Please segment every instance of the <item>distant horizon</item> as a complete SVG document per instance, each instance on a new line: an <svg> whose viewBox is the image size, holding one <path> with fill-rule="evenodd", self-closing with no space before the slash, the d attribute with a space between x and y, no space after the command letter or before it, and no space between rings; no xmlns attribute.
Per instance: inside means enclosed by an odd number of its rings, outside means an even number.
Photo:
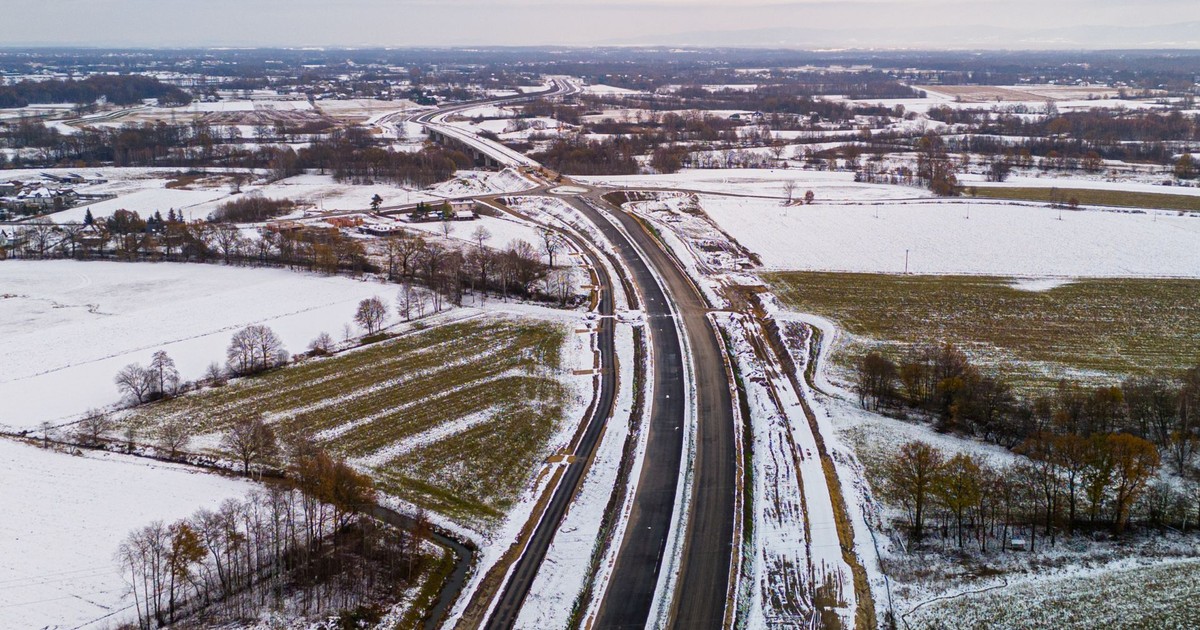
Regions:
<svg viewBox="0 0 1200 630"><path fill-rule="evenodd" d="M9 14L29 16L3 48L133 48L140 49L255 48L349 48L572 47L649 46L720 48L899 50L1200 50L1200 4L1190 0L1147 0L1135 4L1119 0L1063 0L1053 3L1028 0L753 0L744 3L715 0L492 0L346 0L335 7L315 0L207 0L201 4L184 0L61 0L51 16L42 1L11 0Z"/></svg>
<svg viewBox="0 0 1200 630"><path fill-rule="evenodd" d="M971 46L936 47L928 46L833 47L829 46L809 47L794 45L710 44L504 44L386 45L312 44L233 45L227 44L162 45L73 44L32 42L19 44L0 44L0 52L41 51L137 51L158 52L181 51L286 51L291 52L352 51L485 51L492 50L523 51L588 50L713 51L780 52L816 54L869 53L1037 53L1041 52L1052 53L1200 53L1200 45L1183 47L1081 47L1071 46L1038 48Z"/></svg>

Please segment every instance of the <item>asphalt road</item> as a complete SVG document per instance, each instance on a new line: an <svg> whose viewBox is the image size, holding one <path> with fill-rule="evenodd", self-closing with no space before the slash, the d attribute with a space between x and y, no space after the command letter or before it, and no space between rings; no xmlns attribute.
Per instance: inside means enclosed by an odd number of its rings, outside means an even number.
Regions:
<svg viewBox="0 0 1200 630"><path fill-rule="evenodd" d="M575 460L569 463L536 527L530 540L504 586L497 603L484 627L491 629L505 629L514 626L522 604L530 589L549 546L560 526L565 513L576 493L597 447L605 425L613 413L616 385L615 345L612 316L614 312L612 282L607 270L595 254L580 244L599 279L600 293L597 343L601 356L598 394L593 401L592 412L586 428L573 453Z"/></svg>
<svg viewBox="0 0 1200 630"><path fill-rule="evenodd" d="M708 306L684 273L634 218L595 196L591 201L617 219L629 234L628 238L591 207L578 199L569 200L596 224L617 249L643 293L654 362L654 390L646 452L631 514L595 627L609 629L646 628L674 511L684 439L686 381L675 317L680 317L691 351L697 408L698 434L690 512L671 619L675 628L721 628L724 622L733 540L736 462L732 399L721 346L706 315ZM651 266L668 288L665 294L652 273Z"/></svg>

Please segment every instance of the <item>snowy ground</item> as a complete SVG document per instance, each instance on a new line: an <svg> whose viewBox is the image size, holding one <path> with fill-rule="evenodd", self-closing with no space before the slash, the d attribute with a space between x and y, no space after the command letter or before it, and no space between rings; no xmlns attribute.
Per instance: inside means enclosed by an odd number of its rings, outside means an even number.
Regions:
<svg viewBox="0 0 1200 630"><path fill-rule="evenodd" d="M1194 277L1200 274L1200 217L1167 213L1149 214L1092 210L1060 212L1046 207L960 200L862 203L819 202L815 205L784 207L776 201L701 195L701 205L710 216L744 246L761 256L766 268L863 272L904 272L907 251L909 272L928 274L965 274L1114 277L1133 276Z"/></svg>
<svg viewBox="0 0 1200 630"><path fill-rule="evenodd" d="M416 190L412 190L392 184L354 184L334 181L333 176L312 173L295 176L260 186L244 187L246 193L257 193L269 198L290 199L300 204L326 211L342 211L367 210L374 195L378 194L383 201L382 206L387 207L424 201L431 202L441 200L442 196Z"/></svg>
<svg viewBox="0 0 1200 630"><path fill-rule="evenodd" d="M358 300L378 294L390 299L392 290L380 284L273 269L240 268L198 264L47 261L7 261L0 264L0 350L0 401L0 428L34 429L43 421L59 423L92 407L118 403L119 397L112 378L121 367L132 362L147 363L155 350L164 349L175 359L184 379L197 379L211 361L223 362L225 349L233 332L249 324L268 324L292 352L303 351L311 339L324 330L337 337L344 323L351 322Z"/></svg>
<svg viewBox="0 0 1200 630"><path fill-rule="evenodd" d="M449 238L468 243L474 243L474 231L482 226L491 235L484 245L495 248L503 248L518 240L524 240L539 249L542 240L539 232L533 225L518 221L507 216L495 217L485 215L476 220L450 223ZM405 228L440 237L444 236L444 225L440 222L413 223L407 222L400 222Z"/></svg>
<svg viewBox="0 0 1200 630"><path fill-rule="evenodd" d="M104 628L132 618L133 599L126 595L126 582L113 556L128 532L157 520L172 521L189 515L201 508L215 509L224 499L242 496L251 487L247 482L106 453L74 457L7 440L0 440L0 481L5 509L0 511L0 628Z"/></svg>
<svg viewBox="0 0 1200 630"><path fill-rule="evenodd" d="M226 198L229 194L228 189L183 190L160 187L153 187L122 195L114 199L77 207L56 213L51 218L57 223L76 223L83 222L88 211L97 219L108 217L122 209L136 212L144 219L158 211L166 217L171 209L181 214L189 221L206 219L217 204L208 203Z"/></svg>
<svg viewBox="0 0 1200 630"><path fill-rule="evenodd" d="M846 623L852 623L856 602L851 568L843 559L830 487L823 468L816 439L802 407L801 396L811 400L811 391L797 392L777 367L757 357L750 340L760 335L749 319L735 315L720 319L743 378L750 415L753 462L753 539L745 573L750 582L748 600L741 603L747 628L796 627L812 619L816 590L828 580L837 586L840 613Z"/></svg>
<svg viewBox="0 0 1200 630"><path fill-rule="evenodd" d="M869 200L930 198L931 194L925 190L917 188L854 183L854 173L839 171L815 171L796 168L781 169L690 169L667 175L640 175L579 177L575 179L589 183L628 187L664 188L772 198L782 201L785 197L784 184L789 181L796 182L795 196L802 196L806 190L813 189L818 202L830 200Z"/></svg>

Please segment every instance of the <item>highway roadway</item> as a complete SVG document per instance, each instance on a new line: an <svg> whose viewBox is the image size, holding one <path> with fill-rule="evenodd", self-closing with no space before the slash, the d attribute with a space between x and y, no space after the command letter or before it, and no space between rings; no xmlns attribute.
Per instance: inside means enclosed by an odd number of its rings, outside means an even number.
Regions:
<svg viewBox="0 0 1200 630"><path fill-rule="evenodd" d="M684 452L688 429L688 394L692 394L697 424L690 499L674 592L669 595L668 626L685 629L723 628L731 596L730 571L735 542L736 457L733 403L723 347L707 316L709 306L683 270L637 219L601 198L604 190L595 190L580 196L556 196L578 209L612 243L642 298L654 368L654 396L651 402L646 449L631 512L593 628L610 629L648 627L672 526L677 523L677 494L686 462ZM575 452L580 458L568 467L515 570L510 574L486 627L510 628L584 473L583 456L593 451L603 422L599 403ZM451 127L455 138L507 166L531 166L530 159L459 127L441 123L449 114L481 105L475 102L413 116L415 121L440 130ZM578 91L569 81L556 80L550 92L489 101L496 104ZM602 317L602 338L601 345L612 343L611 321ZM690 370L685 369L685 346L690 351ZM601 291L610 299L607 313L611 313L611 291ZM545 187L523 194L545 194ZM602 272L603 266L593 259L593 267ZM601 280L611 288L611 278Z"/></svg>
<svg viewBox="0 0 1200 630"><path fill-rule="evenodd" d="M595 627L608 629L647 628L675 510L676 491L681 469L687 419L685 402L689 384L694 387L697 427L692 489L683 550L669 617L670 628L722 628L725 618L733 544L736 474L733 404L722 347L707 316L708 305L683 271L634 217L604 201L598 192L586 199L573 201L612 240L645 297L645 310L652 341L655 389L645 458L626 531ZM691 384L684 367L678 332L681 327L691 354ZM600 214L601 210L621 224L624 234Z"/></svg>

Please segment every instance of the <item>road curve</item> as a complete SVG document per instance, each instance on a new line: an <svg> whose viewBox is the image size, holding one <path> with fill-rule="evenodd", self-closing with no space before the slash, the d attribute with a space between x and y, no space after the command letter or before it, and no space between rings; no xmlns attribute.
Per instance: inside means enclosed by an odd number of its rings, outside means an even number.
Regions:
<svg viewBox="0 0 1200 630"><path fill-rule="evenodd" d="M544 91L516 96L511 96L452 105L412 116L410 120L421 124L428 130L434 130L443 135L465 144L490 157L498 163L512 167L539 167L539 163L519 152L515 151L504 145L480 137L468 129L462 128L443 122L451 114L488 104L497 105L520 103L553 96L567 96L580 92L578 86L568 80L555 78L551 80L551 88Z"/></svg>

